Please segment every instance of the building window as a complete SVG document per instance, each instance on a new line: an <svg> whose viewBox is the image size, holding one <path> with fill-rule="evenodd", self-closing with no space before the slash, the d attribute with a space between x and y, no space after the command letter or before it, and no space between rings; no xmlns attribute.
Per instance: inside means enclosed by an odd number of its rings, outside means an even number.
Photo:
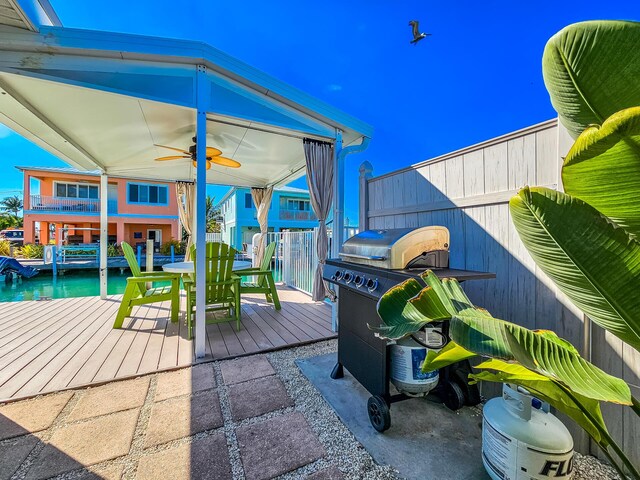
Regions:
<svg viewBox="0 0 640 480"><path fill-rule="evenodd" d="M252 197L250 193L246 193L245 196L245 208L250 209L251 209L254 207Z"/></svg>
<svg viewBox="0 0 640 480"><path fill-rule="evenodd" d="M310 202L307 200L291 199L287 199L287 210L302 211L309 211L310 209Z"/></svg>
<svg viewBox="0 0 640 480"><path fill-rule="evenodd" d="M55 182L55 196L62 198L71 198L94 199L99 199L99 189L97 185L73 183L67 183Z"/></svg>
<svg viewBox="0 0 640 480"><path fill-rule="evenodd" d="M165 185L158 185L144 184L128 183L127 187L128 195L128 203L137 204L162 205L168 205L168 187Z"/></svg>

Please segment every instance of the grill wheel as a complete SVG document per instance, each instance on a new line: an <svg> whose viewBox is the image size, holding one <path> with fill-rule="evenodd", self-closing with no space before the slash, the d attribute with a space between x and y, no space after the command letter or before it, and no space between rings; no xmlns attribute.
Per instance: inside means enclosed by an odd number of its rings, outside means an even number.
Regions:
<svg viewBox="0 0 640 480"><path fill-rule="evenodd" d="M390 427L391 421L389 408L386 401L381 397L376 395L369 398L367 405L368 412L370 421L372 425L377 431L382 432L386 431Z"/></svg>

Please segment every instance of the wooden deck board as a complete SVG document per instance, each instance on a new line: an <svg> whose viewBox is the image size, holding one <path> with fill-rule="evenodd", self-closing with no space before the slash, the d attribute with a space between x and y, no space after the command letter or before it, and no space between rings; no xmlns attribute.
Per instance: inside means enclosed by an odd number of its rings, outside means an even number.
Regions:
<svg viewBox="0 0 640 480"><path fill-rule="evenodd" d="M170 302L136 307L121 329L112 329L121 296L111 296L105 302L97 297L89 297L13 303L0 303L0 401L17 399L72 387L83 386L208 361L291 346L310 341L336 337L331 330L331 310L324 305L314 303L303 293L280 286L279 291L283 309L278 312L259 295L243 295L242 316L242 329L237 332L235 322L206 325L206 358L196 361L193 354L193 340L188 340L185 315L182 310L178 323L170 323Z"/></svg>

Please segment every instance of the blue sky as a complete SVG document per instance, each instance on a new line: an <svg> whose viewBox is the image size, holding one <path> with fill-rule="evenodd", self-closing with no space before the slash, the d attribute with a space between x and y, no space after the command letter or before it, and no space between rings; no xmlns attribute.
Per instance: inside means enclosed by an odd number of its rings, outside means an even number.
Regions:
<svg viewBox="0 0 640 480"><path fill-rule="evenodd" d="M91 0L50 0L65 26L199 40L204 41L373 125L376 131L367 152L349 157L346 170L347 216L354 221L357 216L357 171L361 161L370 160L377 175L554 117L541 76L541 55L547 39L568 23L592 19L619 19L640 20L637 1L534 1L437 2L392 0L244 1ZM4 165L63 165L57 159L0 125L0 158ZM0 180L0 197L19 192L22 184L20 171L6 167ZM416 46L410 45L410 19L419 19L422 31L434 34ZM225 189L210 189L220 199ZM299 180L294 186L305 186Z"/></svg>

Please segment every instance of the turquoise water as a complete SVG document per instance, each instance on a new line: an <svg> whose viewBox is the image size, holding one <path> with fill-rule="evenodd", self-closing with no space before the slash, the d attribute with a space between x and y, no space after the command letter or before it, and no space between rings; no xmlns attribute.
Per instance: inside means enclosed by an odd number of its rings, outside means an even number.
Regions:
<svg viewBox="0 0 640 480"><path fill-rule="evenodd" d="M62 298L92 296L98 296L100 292L99 274L96 270L80 270L76 271L68 271L54 279L50 272L42 272L31 279L24 279L8 283L0 280L0 302L10 302L26 300L36 300L50 298ZM122 274L117 270L109 270L108 277L108 294L116 294L123 293L126 285L126 279L131 273L127 270Z"/></svg>

